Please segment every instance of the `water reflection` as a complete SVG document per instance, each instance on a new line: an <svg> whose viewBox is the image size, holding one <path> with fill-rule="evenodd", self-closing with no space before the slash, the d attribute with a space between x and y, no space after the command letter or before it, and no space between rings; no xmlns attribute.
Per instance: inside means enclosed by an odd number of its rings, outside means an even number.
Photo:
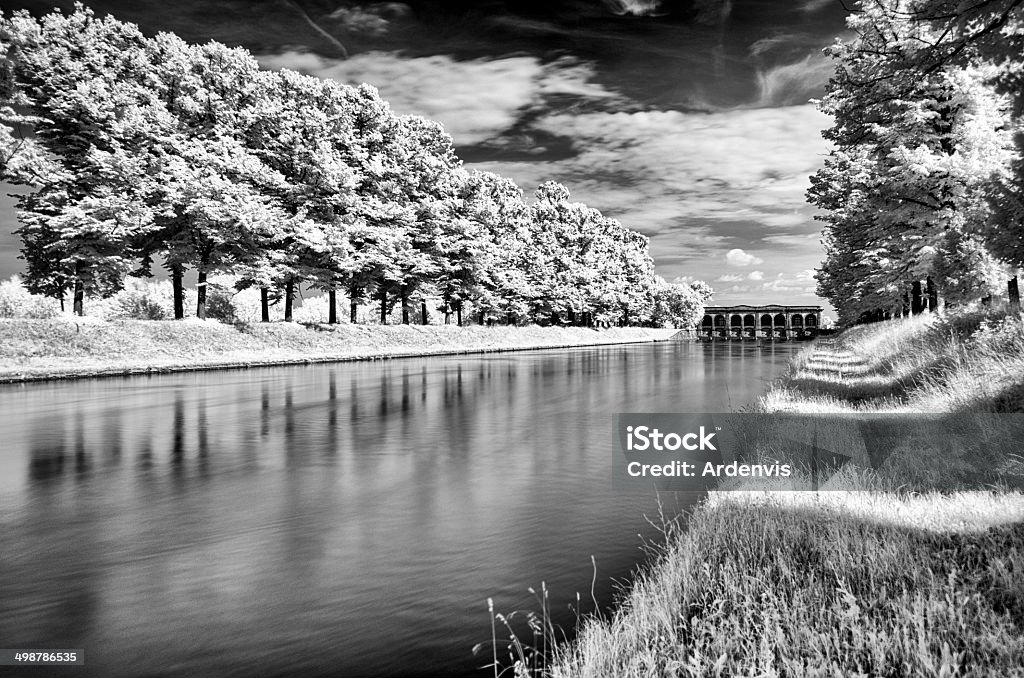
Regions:
<svg viewBox="0 0 1024 678"><path fill-rule="evenodd" d="M601 604L612 600L612 578L625 578L640 557L638 533L652 534L643 516L657 511L654 494L611 491L609 417L616 411L718 411L750 402L785 365L791 346L669 343L649 345L12 386L0 389L0 415L6 435L0 456L0 528L4 535L0 572L0 636L10 646L83 647L89 658L75 676L164 675L169 671L196 676L435 674L468 672L489 660L470 656L468 649L489 636L486 599L492 596L503 611L532 605L527 589L546 580L562 625L574 625L567 608L579 590L589 596L592 554L599 564Z"/></svg>

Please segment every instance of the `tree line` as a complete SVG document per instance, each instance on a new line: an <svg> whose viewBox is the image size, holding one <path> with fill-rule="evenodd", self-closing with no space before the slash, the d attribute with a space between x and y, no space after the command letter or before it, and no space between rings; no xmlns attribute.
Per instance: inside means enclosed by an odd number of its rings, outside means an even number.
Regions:
<svg viewBox="0 0 1024 678"><path fill-rule="evenodd" d="M1020 303L1014 269L1024 264L1024 140L1021 123L1024 106L1024 2L1020 0L982 0L968 3L951 0L865 0L855 5L847 22L855 37L825 50L837 64L819 108L834 117L834 125L822 134L834 145L821 169L812 177L807 200L823 210L826 258L818 273L818 294L831 300L843 324L938 308L940 298L950 305L988 297L1006 283L1011 303Z"/></svg>
<svg viewBox="0 0 1024 678"><path fill-rule="evenodd" d="M328 292L330 322L337 322L337 292L347 295L352 323L361 303L379 303L381 323L398 304L405 323L418 302L426 322L426 300L437 298L446 323L471 308L481 322L584 324L694 324L711 292L705 284L669 283L655 275L647 238L577 201L561 183L544 182L528 204L516 183L493 173L465 170L441 124L420 117L395 114L371 85L353 87L287 70L263 71L249 51L216 43L192 45L167 32L147 37L136 27L77 5L73 14L53 13L37 19L22 10L0 20L0 172L5 180L33 188L16 199L26 286L30 291L62 299L70 292L75 312L82 314L85 295L107 297L121 289L127 276L152 277L155 264L164 267L172 280L175 318L184 318L184 275L191 269L198 275L196 316L205 317L207 279L216 272L234 275L239 289L259 288L265 322L271 303L283 302L287 321L300 284Z"/></svg>

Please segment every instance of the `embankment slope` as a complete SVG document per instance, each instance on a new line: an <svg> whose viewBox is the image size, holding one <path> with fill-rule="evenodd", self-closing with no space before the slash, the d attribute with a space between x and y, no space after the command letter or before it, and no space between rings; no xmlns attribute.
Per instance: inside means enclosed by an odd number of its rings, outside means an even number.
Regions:
<svg viewBox="0 0 1024 678"><path fill-rule="evenodd" d="M234 326L214 321L105 321L62 318L51 320L20 320L0 319L0 382L8 382L209 369L232 368L353 360L658 341L669 339L677 330L638 328L593 329L565 327L496 327L340 325L303 325L292 322Z"/></svg>
<svg viewBox="0 0 1024 678"><path fill-rule="evenodd" d="M688 518L669 526L664 552L639 578L612 619L588 622L576 643L562 648L549 672L557 677L580 676L1024 676L1024 494L1008 490L918 492L902 478L871 471L859 477L861 490L838 492L715 493ZM1019 315L977 308L942 317L921 317L853 328L829 341L810 346L798 356L789 374L761 402L763 411L818 412L928 412L947 411L1022 412L1024 385L1024 329Z"/></svg>

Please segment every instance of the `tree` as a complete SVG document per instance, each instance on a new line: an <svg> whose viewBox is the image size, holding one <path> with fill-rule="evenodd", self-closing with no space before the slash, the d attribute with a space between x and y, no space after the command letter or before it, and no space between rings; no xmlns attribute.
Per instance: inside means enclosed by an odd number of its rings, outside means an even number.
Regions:
<svg viewBox="0 0 1024 678"><path fill-rule="evenodd" d="M702 283L694 284L679 282L668 282L659 276L655 276L653 292L654 304L651 321L656 326L684 329L694 327L704 315L704 306L711 294L711 289Z"/></svg>
<svg viewBox="0 0 1024 678"><path fill-rule="evenodd" d="M835 125L823 135L836 145L823 166L812 179L808 200L824 210L826 259L819 273L819 292L831 300L845 322L877 309L890 310L902 305L906 286L930 278L944 297L955 299L982 296L990 281L986 273L992 263L980 241L986 218L984 189L1007 162L1008 137L999 127L1004 108L982 74L953 67L931 68L923 65L930 57L929 46L938 38L925 23L907 20L897 2L866 4L847 21L858 37L828 49L838 66L819 108L835 117ZM953 270L964 271L953 280L947 276Z"/></svg>
<svg viewBox="0 0 1024 678"><path fill-rule="evenodd" d="M79 4L71 15L54 13L37 20L24 11L0 20L0 168L5 179L33 186L35 192L21 198L19 218L30 287L58 297L74 288L78 313L85 293L105 295L117 290L126 275L150 276L157 260L171 273L176 318L184 317L183 275L191 268L198 273L197 316L206 316L206 283L211 273L237 274L239 287L259 286L266 321L271 293L283 296L288 320L294 295L303 283L328 291L331 323L336 321L336 289L347 288L353 321L360 301L376 295L384 323L396 301L402 302L402 322L410 322L412 303L419 301L425 323L427 296L440 295L447 320L453 310L461 324L464 304L471 302L481 321L520 322L538 318L584 325L647 321L652 314L655 284L647 239L581 203L569 201L568 189L552 181L542 184L529 208L515 183L492 174L463 171L451 138L439 124L419 117L395 115L372 86L351 87L291 72L262 72L250 53L215 43L193 46L166 32L147 39L135 26L97 15Z"/></svg>
<svg viewBox="0 0 1024 678"><path fill-rule="evenodd" d="M28 263L27 286L57 297L74 287L76 312L81 313L85 292L107 295L117 290L133 259L132 242L149 224L150 212L136 198L137 179L115 187L108 182L128 165L134 178L141 168L138 158L145 147L147 126L154 120L154 109L138 78L144 70L140 56L145 42L138 30L110 19L100 20L81 6L72 16L49 15L39 22L22 11L0 22L0 42L4 43L3 90L7 114L16 107L27 112L4 120L19 127L18 134L25 135L24 125L32 125L31 140L11 145L12 133L3 135L7 151L4 169L7 180L36 186L38 192L19 197L23 257Z"/></svg>

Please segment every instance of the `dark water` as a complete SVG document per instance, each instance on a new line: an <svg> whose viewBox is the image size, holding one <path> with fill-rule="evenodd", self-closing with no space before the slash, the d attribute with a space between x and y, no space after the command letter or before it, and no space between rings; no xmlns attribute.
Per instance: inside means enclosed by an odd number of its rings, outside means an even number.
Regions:
<svg viewBox="0 0 1024 678"><path fill-rule="evenodd" d="M611 490L610 414L622 411L722 411L751 402L780 371L796 346L661 344L115 379L0 387L0 647L84 648L87 666L55 672L56 676L459 675L490 662L490 655L473 656L471 646L491 638L487 598L501 611L538 607L526 589L548 583L557 622L571 628L577 591L589 613L593 555L597 562L599 605L612 602L616 579L623 581L643 558L641 538L657 534L643 516L658 513L655 492L629 493ZM662 497L668 505L692 502L693 497ZM30 669L23 675L48 676L48 669Z"/></svg>

